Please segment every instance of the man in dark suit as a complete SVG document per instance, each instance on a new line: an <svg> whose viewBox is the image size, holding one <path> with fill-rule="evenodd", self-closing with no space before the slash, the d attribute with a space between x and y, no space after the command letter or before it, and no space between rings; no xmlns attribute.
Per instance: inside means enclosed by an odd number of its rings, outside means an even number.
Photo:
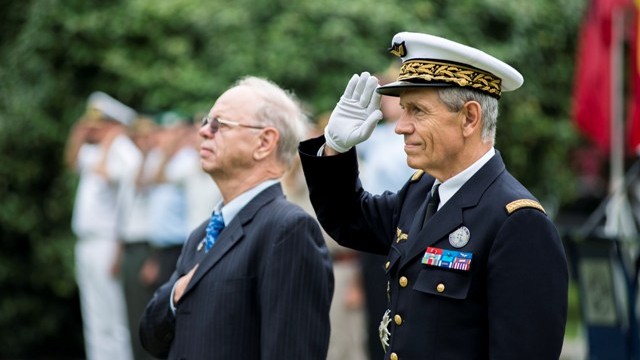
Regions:
<svg viewBox="0 0 640 360"><path fill-rule="evenodd" d="M299 150L314 209L325 230L341 244L359 250L386 255L387 293L388 307L379 328L386 359L558 359L561 353L567 310L568 271L563 247L556 229L532 194L507 171L499 152L494 148L498 103L501 92L514 90L522 85L523 77L509 65L479 50L435 36L404 32L394 36L391 52L402 58L403 66L398 81L379 87L376 78L365 73L353 76L332 114L323 136L300 143ZM378 109L381 94L399 96L404 111L395 128L396 133L403 135L408 164L417 171L397 193L387 192L375 197L363 189L358 178L355 145L367 139L381 115Z"/></svg>
<svg viewBox="0 0 640 360"><path fill-rule="evenodd" d="M170 280L158 289L141 320L140 335L144 347L154 356L175 359L326 359L330 331L329 312L333 289L333 278L331 264L319 225L309 214L284 198L279 179L295 157L298 143L305 133L305 118L298 104L292 96L267 80L247 76L219 97L205 118L199 133L202 139L200 153L202 167L216 181L224 200L216 208L210 221L206 221L192 232L184 246L175 271Z"/></svg>

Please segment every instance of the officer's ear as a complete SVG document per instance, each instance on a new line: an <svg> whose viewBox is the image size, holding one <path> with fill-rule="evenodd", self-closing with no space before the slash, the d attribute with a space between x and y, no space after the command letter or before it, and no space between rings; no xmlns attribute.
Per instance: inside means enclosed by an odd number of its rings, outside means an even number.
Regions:
<svg viewBox="0 0 640 360"><path fill-rule="evenodd" d="M482 109L480 105L477 101L467 101L463 106L461 112L463 117L464 117L462 125L463 137L469 137L475 133L481 133L482 123Z"/></svg>

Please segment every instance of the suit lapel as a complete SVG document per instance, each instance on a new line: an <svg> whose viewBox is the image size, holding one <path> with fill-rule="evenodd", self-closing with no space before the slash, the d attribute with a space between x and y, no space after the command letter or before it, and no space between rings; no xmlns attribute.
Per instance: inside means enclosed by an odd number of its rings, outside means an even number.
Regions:
<svg viewBox="0 0 640 360"><path fill-rule="evenodd" d="M204 250L202 250L203 255L198 255L201 259L199 267L185 290L185 294L197 284L211 268L215 266L234 246L244 238L244 227L249 225L249 224L255 216L258 210L279 196L284 196L279 183L271 186L260 193L243 208L230 223L225 225L214 245L208 253L204 254Z"/></svg>
<svg viewBox="0 0 640 360"><path fill-rule="evenodd" d="M401 262L400 267L404 266L417 256L424 254L427 247L431 246L448 234L455 230L463 224L463 213L464 209L476 206L481 198L483 193L505 168L504 164L498 151L496 151L496 155L465 183L448 202L431 217L423 229L421 229L422 223L426 209L426 199L414 219L409 233L408 250Z"/></svg>

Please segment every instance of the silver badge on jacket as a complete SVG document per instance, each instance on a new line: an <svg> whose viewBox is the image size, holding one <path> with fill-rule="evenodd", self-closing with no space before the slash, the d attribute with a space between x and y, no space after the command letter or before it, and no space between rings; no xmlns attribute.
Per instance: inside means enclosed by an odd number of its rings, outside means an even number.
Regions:
<svg viewBox="0 0 640 360"><path fill-rule="evenodd" d="M391 321L390 315L390 311L391 310L387 309L384 314L379 326L379 335L382 346L384 351L388 350L389 344L390 332L388 328L389 324Z"/></svg>
<svg viewBox="0 0 640 360"><path fill-rule="evenodd" d="M461 248L465 246L469 242L470 238L470 231L466 226L462 226L456 230L449 235L449 243L455 248Z"/></svg>

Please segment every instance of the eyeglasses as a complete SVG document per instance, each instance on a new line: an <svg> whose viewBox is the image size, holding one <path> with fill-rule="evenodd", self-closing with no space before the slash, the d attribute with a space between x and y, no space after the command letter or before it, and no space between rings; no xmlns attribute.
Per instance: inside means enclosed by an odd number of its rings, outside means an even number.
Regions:
<svg viewBox="0 0 640 360"><path fill-rule="evenodd" d="M201 123L201 127L209 125L211 133L215 133L220 129L220 124L228 126L236 126L249 128L256 129L262 129L266 128L265 126L253 125L245 124L234 121L229 120L225 120L218 117L212 117L208 115L208 116L203 117Z"/></svg>

